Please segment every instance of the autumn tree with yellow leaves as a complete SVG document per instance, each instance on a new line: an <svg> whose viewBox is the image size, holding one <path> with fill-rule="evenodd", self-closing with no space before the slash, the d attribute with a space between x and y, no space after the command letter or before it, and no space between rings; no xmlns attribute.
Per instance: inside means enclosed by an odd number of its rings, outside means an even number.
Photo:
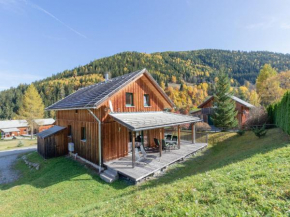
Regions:
<svg viewBox="0 0 290 217"><path fill-rule="evenodd" d="M39 94L33 84L31 84L27 89L23 97L22 102L22 106L19 111L19 118L24 119L27 121L31 131L31 140L33 137L33 120L35 119L39 119L44 117L44 105L42 100Z"/></svg>

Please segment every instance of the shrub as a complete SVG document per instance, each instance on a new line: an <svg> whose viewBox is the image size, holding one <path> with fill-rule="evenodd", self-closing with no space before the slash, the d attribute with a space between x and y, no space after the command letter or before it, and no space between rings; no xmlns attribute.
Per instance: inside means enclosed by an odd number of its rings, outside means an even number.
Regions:
<svg viewBox="0 0 290 217"><path fill-rule="evenodd" d="M24 145L21 140L20 140L17 146L18 147L23 147Z"/></svg>
<svg viewBox="0 0 290 217"><path fill-rule="evenodd" d="M196 124L196 130L199 131L206 131L211 129L211 128L207 123L203 122L199 122L197 123Z"/></svg>
<svg viewBox="0 0 290 217"><path fill-rule="evenodd" d="M237 132L238 135L243 136L245 134L245 130L241 129L240 128Z"/></svg>
<svg viewBox="0 0 290 217"><path fill-rule="evenodd" d="M252 130L256 136L260 138L266 135L267 132L265 128L265 124L264 123L263 127L259 128L260 127L254 127Z"/></svg>
<svg viewBox="0 0 290 217"><path fill-rule="evenodd" d="M254 107L256 108L251 108L249 113L249 117L246 122L245 125L245 126L247 129L251 129L252 127L261 126L266 123L268 122L268 116L267 112L264 107Z"/></svg>

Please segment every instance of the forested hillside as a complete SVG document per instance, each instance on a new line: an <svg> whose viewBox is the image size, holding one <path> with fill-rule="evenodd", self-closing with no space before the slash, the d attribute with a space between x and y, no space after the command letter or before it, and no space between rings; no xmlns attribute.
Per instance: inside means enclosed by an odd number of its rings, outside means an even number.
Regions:
<svg viewBox="0 0 290 217"><path fill-rule="evenodd" d="M146 67L161 86L167 87L169 82L188 84L181 87L184 92L182 96L177 96L173 91L167 88L167 93L171 96L176 103L178 108L190 107L194 107L208 95L212 93L212 85L216 77L216 73L222 69L232 77L232 86L237 86L254 84L259 71L264 64L268 63L279 72L290 70L290 55L268 52L247 52L235 51L213 50L199 50L195 51L175 52L165 52L148 54L135 52L126 52L93 61L86 65L82 66L56 74L43 80L34 82L34 84L42 97L45 107L66 96L79 88L101 81L105 72L110 72L111 76L113 77L128 73ZM22 104L21 99L28 85L23 85L0 92L0 119L10 119L16 117L18 111ZM46 113L46 117L52 114Z"/></svg>

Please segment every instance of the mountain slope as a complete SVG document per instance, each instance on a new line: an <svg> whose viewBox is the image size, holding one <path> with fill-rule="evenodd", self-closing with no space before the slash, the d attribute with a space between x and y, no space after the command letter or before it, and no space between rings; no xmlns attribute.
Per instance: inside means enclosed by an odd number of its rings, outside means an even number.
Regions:
<svg viewBox="0 0 290 217"><path fill-rule="evenodd" d="M269 63L279 71L285 71L290 69L290 55L270 52L248 52L217 50L198 50L194 51L172 52L162 52L149 54L134 52L126 52L93 61L86 65L67 70L42 80L34 83L36 87L41 95L46 107L81 87L86 86L101 81L105 72L110 72L112 77L122 75L143 68L147 68L159 84L162 82L166 83L172 81L172 76L176 77L178 84L182 81L197 84L204 82L209 84L209 90L213 83L217 73L220 69L224 69L235 81L235 85L242 85L245 80L249 81L254 84L259 71L264 64ZM16 115L21 104L21 98L26 88L26 85L21 85L16 88L12 88L8 90L0 92L0 119L8 119L12 118Z"/></svg>

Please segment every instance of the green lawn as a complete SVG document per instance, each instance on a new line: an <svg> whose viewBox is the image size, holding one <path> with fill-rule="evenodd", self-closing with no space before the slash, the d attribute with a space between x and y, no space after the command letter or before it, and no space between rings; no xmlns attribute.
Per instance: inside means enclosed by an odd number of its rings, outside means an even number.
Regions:
<svg viewBox="0 0 290 217"><path fill-rule="evenodd" d="M35 139L20 139L22 140L18 139L14 139L16 140L0 140L0 151L4 150L17 148L22 147L26 147L30 146L35 145L37 144L37 140ZM22 145L19 145L20 141L22 142Z"/></svg>
<svg viewBox="0 0 290 217"><path fill-rule="evenodd" d="M136 186L130 185L124 181L118 181L110 185L100 180L96 174L84 166L72 160L63 157L44 161L35 153L28 156L31 161L41 163L41 169L37 171L28 169L20 160L15 167L22 172L22 178L13 184L5 185L0 185L0 216L51 216L55 215L76 216L130 216L134 215L145 216L241 216L290 216L290 151L289 138L280 129L271 129L265 138L258 139L252 132L248 132L243 136L238 136L234 133L220 133L210 137L210 145L205 151L185 162L175 165L163 176Z"/></svg>

